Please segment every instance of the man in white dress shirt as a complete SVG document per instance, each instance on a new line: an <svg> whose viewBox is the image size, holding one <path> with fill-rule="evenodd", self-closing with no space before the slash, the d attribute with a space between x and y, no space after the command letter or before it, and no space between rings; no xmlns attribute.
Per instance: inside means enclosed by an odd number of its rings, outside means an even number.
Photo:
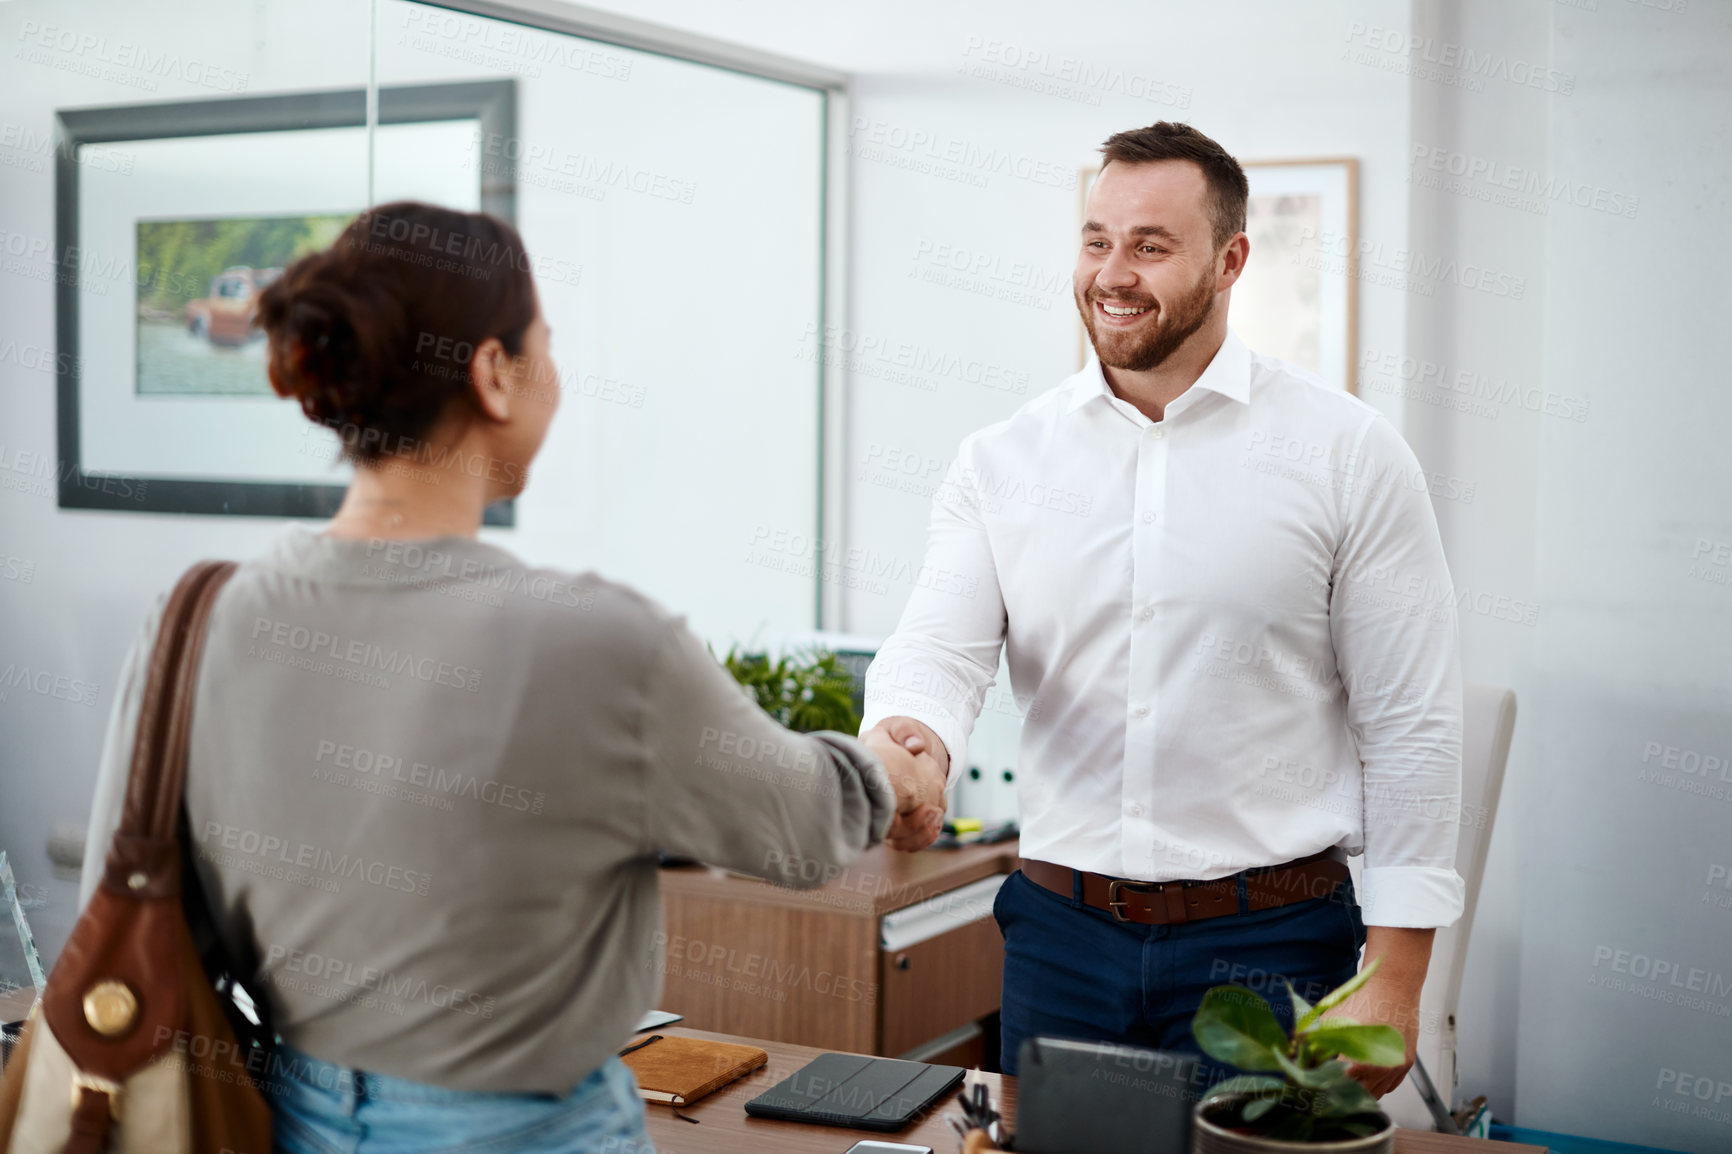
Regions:
<svg viewBox="0 0 1732 1154"><path fill-rule="evenodd" d="M1162 123L1109 138L1081 232L1073 292L1096 354L1086 369L965 441L933 507L926 565L969 577L970 598L939 582L917 588L869 673L865 724L934 759L952 786L963 772L966 742L1004 647L1014 696L1026 709L1018 771L1024 867L1004 884L995 911L1005 938L1001 1060L1014 1073L1020 1041L1037 1033L1195 1051L1189 1022L1206 988L1231 982L1255 988L1290 1023L1285 980L1312 1001L1357 972L1360 945L1381 969L1337 1014L1395 1025L1408 1040L1407 1063L1392 1069L1354 1065L1349 1072L1379 1097L1404 1079L1418 1038L1418 1003L1434 932L1460 916L1464 887L1454 868L1460 783L1461 699L1455 602L1423 470L1395 428L1372 407L1299 369L1248 350L1228 328L1229 297L1249 254L1243 169L1219 144L1186 125ZM1363 852L1363 893L1355 895L1343 859Z"/></svg>

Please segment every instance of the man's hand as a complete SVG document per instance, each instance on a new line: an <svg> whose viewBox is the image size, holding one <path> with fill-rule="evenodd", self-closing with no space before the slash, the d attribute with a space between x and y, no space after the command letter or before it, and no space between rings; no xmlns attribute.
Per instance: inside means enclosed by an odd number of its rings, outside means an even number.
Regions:
<svg viewBox="0 0 1732 1154"><path fill-rule="evenodd" d="M1347 1073L1379 1099L1402 1084L1415 1060L1420 1031L1419 1002L1436 930L1368 926L1364 958L1383 958L1383 963L1367 983L1324 1017L1338 1016L1366 1024L1387 1024L1399 1030L1406 1042L1405 1060L1399 1067L1385 1067L1350 1063Z"/></svg>
<svg viewBox="0 0 1732 1154"><path fill-rule="evenodd" d="M948 753L932 729L911 718L892 716L859 736L884 764L897 795L898 813L885 839L892 848L907 852L922 850L933 843L941 830L945 805L944 791L948 768Z"/></svg>

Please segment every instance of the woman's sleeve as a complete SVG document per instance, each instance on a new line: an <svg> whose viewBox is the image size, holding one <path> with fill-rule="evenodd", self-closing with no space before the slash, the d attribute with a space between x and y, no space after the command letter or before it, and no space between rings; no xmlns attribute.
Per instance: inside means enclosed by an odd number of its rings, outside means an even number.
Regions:
<svg viewBox="0 0 1732 1154"><path fill-rule="evenodd" d="M121 819L149 661L169 595L160 594L123 662L101 754L83 857L78 909L84 909L100 881L111 842Z"/></svg>
<svg viewBox="0 0 1732 1154"><path fill-rule="evenodd" d="M670 623L652 667L643 722L648 757L646 833L652 848L795 886L815 886L830 880L863 850L882 841L897 808L894 792L880 761L856 739L837 732L799 734L781 727L751 700L679 618Z"/></svg>

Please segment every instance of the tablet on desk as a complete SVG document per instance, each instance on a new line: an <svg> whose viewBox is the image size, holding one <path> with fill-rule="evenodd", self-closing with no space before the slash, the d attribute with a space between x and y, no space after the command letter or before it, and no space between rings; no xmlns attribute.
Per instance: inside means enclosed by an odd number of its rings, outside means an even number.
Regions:
<svg viewBox="0 0 1732 1154"><path fill-rule="evenodd" d="M964 1068L827 1052L744 1106L750 1116L890 1132L902 1129L963 1080Z"/></svg>
<svg viewBox="0 0 1732 1154"><path fill-rule="evenodd" d="M646 1013L634 1028L634 1032L641 1032L671 1024L683 1020L683 1015L663 1010L653 1010Z"/></svg>

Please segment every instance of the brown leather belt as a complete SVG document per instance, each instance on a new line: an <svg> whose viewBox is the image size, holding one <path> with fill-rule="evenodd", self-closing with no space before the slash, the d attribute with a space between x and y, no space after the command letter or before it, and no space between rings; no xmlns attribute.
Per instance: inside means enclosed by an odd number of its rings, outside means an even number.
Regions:
<svg viewBox="0 0 1732 1154"><path fill-rule="evenodd" d="M1315 898L1327 898L1338 884L1350 876L1344 851L1332 846L1323 852L1275 866L1254 868L1235 875L1208 881L1177 880L1157 883L1110 877L1032 859L1021 860L1020 869L1028 879L1069 900L1074 896L1074 878L1080 873L1084 905L1111 913L1117 921L1148 925L1178 924L1239 913L1238 884L1243 877L1250 911L1257 911Z"/></svg>

